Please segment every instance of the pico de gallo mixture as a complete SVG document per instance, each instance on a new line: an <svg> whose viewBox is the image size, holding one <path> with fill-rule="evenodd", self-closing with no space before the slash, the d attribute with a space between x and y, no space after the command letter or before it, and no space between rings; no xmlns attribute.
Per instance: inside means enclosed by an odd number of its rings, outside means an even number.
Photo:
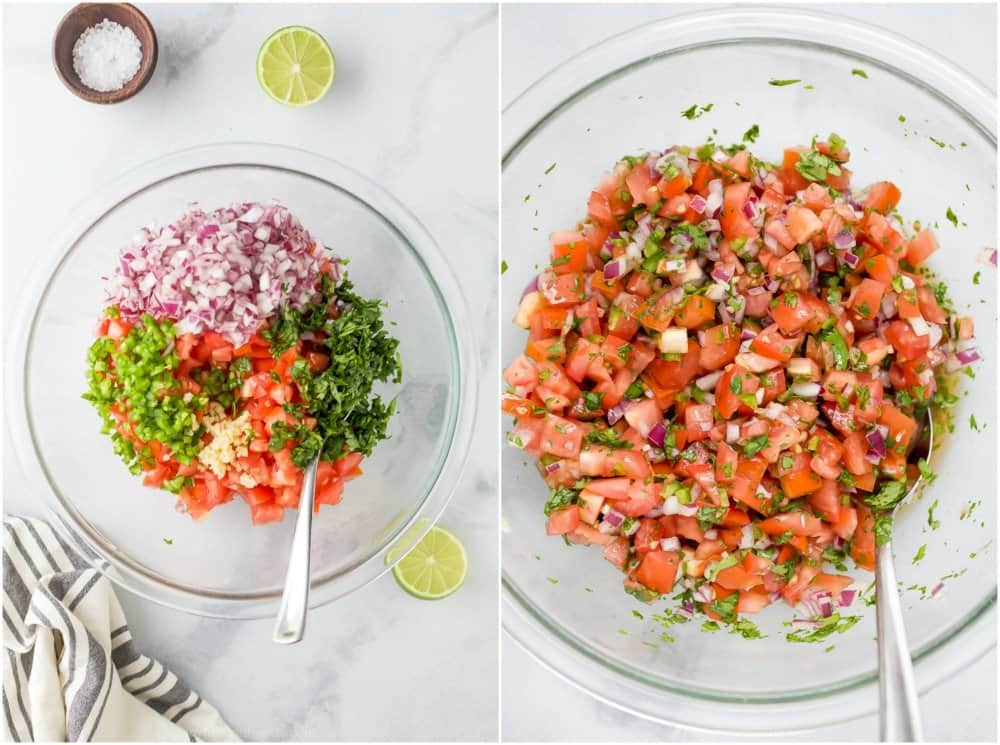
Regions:
<svg viewBox="0 0 1000 745"><path fill-rule="evenodd" d="M290 211L279 204L241 203L206 213L195 206L165 227L144 227L121 252L113 276L106 277L107 307L88 353L88 391L83 395L98 411L117 454L145 485L173 493L179 510L196 519L239 496L248 504L254 525L281 520L286 509L297 508L305 468L319 455L314 507L339 503L346 482L361 474L361 462L386 435L396 400L386 401L372 391L377 382L401 382L398 342L384 329L382 302L357 296L339 258L315 241Z"/></svg>
<svg viewBox="0 0 1000 745"><path fill-rule="evenodd" d="M852 183L847 144L836 135L785 151L780 164L766 163L741 146L676 147L622 159L589 195L586 218L573 230L551 234L550 262L524 291L514 322L529 332L526 348L504 371L503 410L514 418L507 442L534 457L551 494L544 506L548 533L572 543L602 546L604 557L623 572L625 589L645 601L676 591L681 611L731 623L780 599L816 618L830 618L858 595L846 561L872 571L877 546L889 539L892 511L921 473L928 474L926 460L907 458L931 406L955 400L945 387L952 374L977 360L971 318L955 314L942 287L922 265L940 247L931 228L905 225L896 210L902 194L895 184L882 180L857 191Z"/></svg>

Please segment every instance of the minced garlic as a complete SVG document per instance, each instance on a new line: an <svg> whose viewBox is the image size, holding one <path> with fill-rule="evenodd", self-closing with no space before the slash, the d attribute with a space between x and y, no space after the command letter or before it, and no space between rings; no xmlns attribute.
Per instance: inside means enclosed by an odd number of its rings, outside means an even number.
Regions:
<svg viewBox="0 0 1000 745"><path fill-rule="evenodd" d="M230 466L238 458L247 456L249 438L253 431L249 424L249 414L245 412L235 419L229 419L223 407L216 403L211 403L202 422L211 438L198 455L199 461L212 471L217 477L222 478ZM246 487L256 485L256 481L253 485L243 483Z"/></svg>
<svg viewBox="0 0 1000 745"><path fill-rule="evenodd" d="M247 488L252 488L257 486L258 482L253 476L248 473L241 473L238 478L238 482L243 486Z"/></svg>

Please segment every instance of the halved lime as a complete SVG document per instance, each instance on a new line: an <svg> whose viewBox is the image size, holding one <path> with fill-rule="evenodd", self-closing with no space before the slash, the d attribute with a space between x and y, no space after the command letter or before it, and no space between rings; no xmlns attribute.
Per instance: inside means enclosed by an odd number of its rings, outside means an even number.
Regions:
<svg viewBox="0 0 1000 745"><path fill-rule="evenodd" d="M325 39L314 30L299 26L288 26L275 31L263 43L258 54L256 67L258 81L267 94L276 101L291 106L307 106L321 99L333 83L335 72L335 62L333 54Z"/></svg>
<svg viewBox="0 0 1000 745"><path fill-rule="evenodd" d="M456 536L441 527L435 526L424 537L393 569L393 573L398 583L409 593L421 599L441 599L455 592L464 582L467 572L467 556L463 546Z"/></svg>

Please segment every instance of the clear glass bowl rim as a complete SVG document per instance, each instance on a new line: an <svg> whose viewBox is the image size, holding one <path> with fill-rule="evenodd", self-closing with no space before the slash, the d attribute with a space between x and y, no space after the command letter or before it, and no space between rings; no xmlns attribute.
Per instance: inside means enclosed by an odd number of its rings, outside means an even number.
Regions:
<svg viewBox="0 0 1000 745"><path fill-rule="evenodd" d="M996 148L996 94L957 65L890 30L832 14L785 8L759 6L693 12L646 23L595 44L552 69L518 96L503 110L502 163L505 168L528 139L573 100L633 67L692 49L751 41L756 44L801 45L854 56L916 85L955 110ZM503 629L514 642L559 677L607 704L643 718L702 732L733 733L803 732L866 715L878 710L877 679L872 675L811 694L754 701L707 696L695 691L658 684L615 663L566 631L527 600L506 571L502 571ZM996 646L996 587L951 637L919 651L914 660L920 693L926 692ZM608 71L596 78L591 71L596 69Z"/></svg>
<svg viewBox="0 0 1000 745"><path fill-rule="evenodd" d="M222 142L183 149L149 160L120 174L69 210L64 226L53 237L60 249L35 266L19 297L6 353L6 393L12 425L14 450L29 482L43 485L47 516L116 583L147 600L197 615L230 619L264 618L275 615L281 592L227 594L196 592L157 577L127 557L101 546L56 496L38 454L30 426L24 374L37 312L34 301L44 296L52 276L88 229L132 196L157 183L181 175L218 167L269 167L307 177L344 192L382 218L410 248L432 278L449 327L453 379L463 383L454 394L447 451L442 455L436 480L407 520L400 522L379 550L348 569L312 580L309 604L314 609L349 594L382 576L428 532L447 505L463 472L474 430L478 387L476 342L471 330L466 302L447 260L425 226L401 202L363 174L330 158L299 148L255 142ZM397 558L387 562L390 551Z"/></svg>

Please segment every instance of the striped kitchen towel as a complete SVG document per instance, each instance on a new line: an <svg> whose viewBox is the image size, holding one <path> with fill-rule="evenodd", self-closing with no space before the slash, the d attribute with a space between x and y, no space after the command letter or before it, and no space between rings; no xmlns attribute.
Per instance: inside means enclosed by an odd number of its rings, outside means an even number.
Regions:
<svg viewBox="0 0 1000 745"><path fill-rule="evenodd" d="M3 556L3 597L4 645L2 700L6 741L235 741L239 739L214 709L157 662L143 655L136 647L109 580L84 558L81 548L73 547L47 523L36 519L11 517L4 519Z"/></svg>

